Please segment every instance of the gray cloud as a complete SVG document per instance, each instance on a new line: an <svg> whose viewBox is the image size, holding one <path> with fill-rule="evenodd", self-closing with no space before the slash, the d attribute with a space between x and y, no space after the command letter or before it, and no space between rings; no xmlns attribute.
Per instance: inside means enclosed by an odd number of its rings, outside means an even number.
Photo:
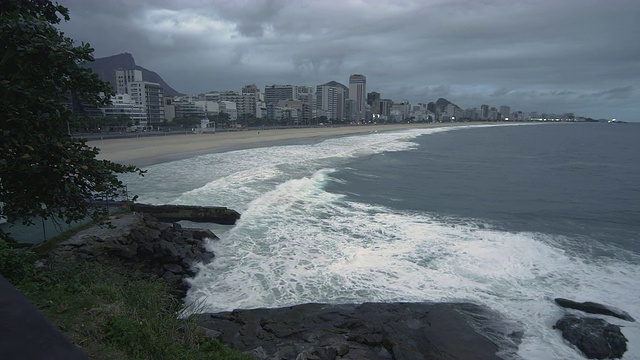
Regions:
<svg viewBox="0 0 640 360"><path fill-rule="evenodd" d="M594 98L611 99L609 100L618 99L626 99L630 98L635 89L633 86L628 86L624 87L620 87L603 91L587 94L582 95L581 98Z"/></svg>
<svg viewBox="0 0 640 360"><path fill-rule="evenodd" d="M493 106L508 105L514 109L545 112L572 112L588 116L638 120L640 96L632 85L640 82L640 47L636 46L640 25L637 19L640 3L634 0L616 0L608 2L597 0L531 1L483 0L363 0L359 1L267 0L187 0L179 1L157 0L61 0L70 9L71 21L61 26L62 30L74 39L91 43L98 58L127 51L133 54L138 64L157 71L174 87L184 92L195 93L212 90L236 89L253 82L261 86L276 83L286 83L312 86L332 80L347 83L350 73L364 73L367 77L367 91L379 91L383 97L415 103L433 101L442 96L464 107L475 107L485 103Z"/></svg>

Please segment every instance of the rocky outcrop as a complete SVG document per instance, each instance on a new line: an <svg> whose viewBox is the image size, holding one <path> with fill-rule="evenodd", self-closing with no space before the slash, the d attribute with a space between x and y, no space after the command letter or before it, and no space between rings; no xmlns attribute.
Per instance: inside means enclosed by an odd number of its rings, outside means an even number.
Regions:
<svg viewBox="0 0 640 360"><path fill-rule="evenodd" d="M114 269L130 272L137 271L150 274L154 278L162 278L172 287L176 289L177 295L183 295L186 290L184 278L193 276L195 272L194 263L210 261L215 254L207 251L205 244L205 239L218 239L211 231L199 229L184 229L178 224L162 223L147 214L133 212L117 217L113 217L101 224L79 232L59 245L53 256L76 256L87 260L98 261L104 264L113 265Z"/></svg>
<svg viewBox="0 0 640 360"><path fill-rule="evenodd" d="M234 210L223 207L207 207L183 205L151 205L147 204L133 203L129 206L132 211L142 212L149 214L161 221L171 222L185 220L196 222L216 223L226 225L234 225L241 215Z"/></svg>
<svg viewBox="0 0 640 360"><path fill-rule="evenodd" d="M616 317L628 321L633 322L636 320L626 312L619 309L615 308L605 305L593 302L583 302L581 303L562 298L556 298L555 301L561 307L579 310L587 313L607 315Z"/></svg>
<svg viewBox="0 0 640 360"><path fill-rule="evenodd" d="M578 348L588 359L598 359L621 358L627 349L627 339L622 333L619 326L611 324L602 319L592 318L579 318L573 315L566 315L555 324L554 328L560 330L564 339Z"/></svg>
<svg viewBox="0 0 640 360"><path fill-rule="evenodd" d="M366 303L337 305L321 304L307 304L277 309L238 310L230 312L193 315L197 322L206 329L206 336L218 339L228 345L260 359L412 359L457 359L498 360L496 353L501 349L497 344L475 331L462 312L469 311L486 315L484 308L471 304L385 303Z"/></svg>

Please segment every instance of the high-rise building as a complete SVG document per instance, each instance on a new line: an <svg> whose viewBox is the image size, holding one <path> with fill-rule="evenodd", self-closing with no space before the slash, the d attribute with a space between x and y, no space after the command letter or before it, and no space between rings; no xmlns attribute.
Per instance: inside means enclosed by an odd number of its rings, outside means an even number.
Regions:
<svg viewBox="0 0 640 360"><path fill-rule="evenodd" d="M147 118L145 108L141 105L136 103L129 94L116 94L110 98L112 102L108 105L101 107L102 112L105 117L116 117L124 115L131 120L133 124L139 125L140 121L146 122Z"/></svg>
<svg viewBox="0 0 640 360"><path fill-rule="evenodd" d="M144 123L141 121L139 125L144 126L158 126L164 119L164 95L163 88L157 83L142 81L133 81L128 84L128 92L135 103L143 106L146 112L146 122Z"/></svg>
<svg viewBox="0 0 640 360"><path fill-rule="evenodd" d="M349 91L346 86L335 81L331 81L316 87L316 101L315 103L317 116L326 116L328 120L337 121L343 121L345 118L345 102Z"/></svg>
<svg viewBox="0 0 640 360"><path fill-rule="evenodd" d="M273 85L265 86L265 101L267 105L277 105L278 102L282 100L289 100L297 98L297 87L294 85L277 85Z"/></svg>
<svg viewBox="0 0 640 360"><path fill-rule="evenodd" d="M485 104L484 104L482 105L481 106L481 112L480 116L482 120L487 120L489 117L489 106Z"/></svg>
<svg viewBox="0 0 640 360"><path fill-rule="evenodd" d="M393 105L393 101L389 99L378 99L374 104L374 105L379 112L380 115L388 117L391 113L391 109Z"/></svg>
<svg viewBox="0 0 640 360"><path fill-rule="evenodd" d="M366 76L359 74L354 74L349 77L349 99L354 101L352 112L353 111L355 118L354 120L361 121L365 121L366 103Z"/></svg>
<svg viewBox="0 0 640 360"><path fill-rule="evenodd" d="M242 88L242 93L259 93L260 91L256 85L254 84L250 84L252 85L247 85Z"/></svg>
<svg viewBox="0 0 640 360"><path fill-rule="evenodd" d="M313 87L303 86L298 86L296 99L302 102L302 108L299 121L303 124L310 124L313 116L314 100Z"/></svg>
<svg viewBox="0 0 640 360"><path fill-rule="evenodd" d="M244 92L244 88L242 94L234 91L224 91L219 93L219 101L228 101L236 103L236 108L239 119L246 120L247 117L256 117L256 92Z"/></svg>
<svg viewBox="0 0 640 360"><path fill-rule="evenodd" d="M502 119L509 118L510 116L510 107L508 106L503 106L505 105L501 106L499 111L502 118Z"/></svg>
<svg viewBox="0 0 640 360"><path fill-rule="evenodd" d="M120 68L115 70L114 69L116 82L115 89L117 94L128 94L128 84L129 84L135 81L143 81L142 74L142 70L130 69L124 69Z"/></svg>
<svg viewBox="0 0 640 360"><path fill-rule="evenodd" d="M372 93L367 93L367 105L372 106L373 106L373 104L376 100L380 100L381 98L380 93L376 92L370 92Z"/></svg>

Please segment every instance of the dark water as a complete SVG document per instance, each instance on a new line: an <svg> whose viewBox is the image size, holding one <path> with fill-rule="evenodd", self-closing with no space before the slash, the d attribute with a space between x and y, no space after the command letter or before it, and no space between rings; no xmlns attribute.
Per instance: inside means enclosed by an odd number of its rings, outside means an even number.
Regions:
<svg viewBox="0 0 640 360"><path fill-rule="evenodd" d="M565 343L553 325L565 312L552 301L556 297L601 302L624 310L640 318L640 250L638 246L639 186L640 124L541 124L536 125L442 128L375 133L328 139L310 144L265 147L205 155L151 167L143 180L128 180L129 189L146 202L227 206L242 212L241 220L231 229L217 233L221 240L209 243L217 256L192 279L187 301L209 311L288 306L304 303L421 302L468 302L484 306L508 318L508 324L497 324L497 330L482 332L505 340L514 331L524 334L516 352L523 359L581 359L581 355ZM627 359L640 357L640 325L622 324L630 345Z"/></svg>
<svg viewBox="0 0 640 360"><path fill-rule="evenodd" d="M483 220L501 230L542 232L570 237L566 246L597 256L620 256L610 245L640 254L640 124L550 124L546 125L478 128L424 135L414 140L420 146L416 150L375 155L357 162L333 175L345 182L332 184L329 190L345 194L355 200L397 208L450 216Z"/></svg>

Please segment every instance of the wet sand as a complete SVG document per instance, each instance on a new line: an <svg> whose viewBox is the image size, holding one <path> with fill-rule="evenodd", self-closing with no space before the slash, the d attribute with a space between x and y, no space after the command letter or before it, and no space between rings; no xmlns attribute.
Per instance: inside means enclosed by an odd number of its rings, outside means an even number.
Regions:
<svg viewBox="0 0 640 360"><path fill-rule="evenodd" d="M94 146L100 149L99 159L106 159L119 163L143 167L166 162L188 158L209 153L230 151L251 148L302 143L306 143L331 137L407 129L431 128L436 127L469 125L474 123L437 123L435 124L401 124L333 127L263 130L257 130L195 134L155 136L96 140L88 142L89 146Z"/></svg>

